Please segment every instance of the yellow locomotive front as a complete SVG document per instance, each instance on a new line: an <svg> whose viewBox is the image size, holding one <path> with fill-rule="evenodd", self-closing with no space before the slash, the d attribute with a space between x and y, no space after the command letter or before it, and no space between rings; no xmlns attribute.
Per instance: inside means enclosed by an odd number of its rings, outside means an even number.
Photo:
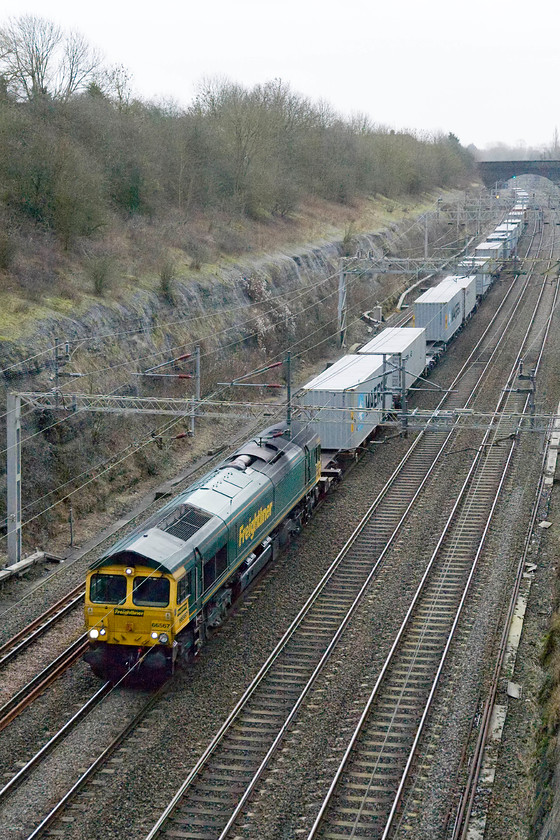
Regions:
<svg viewBox="0 0 560 840"><path fill-rule="evenodd" d="M143 673L154 677L167 674L173 669L175 634L188 620L188 605L182 605L179 619L177 613L177 583L173 576L145 566L108 565L88 573L86 586L85 605L86 624L90 647L85 657L95 673L105 678L117 679L139 664Z"/></svg>

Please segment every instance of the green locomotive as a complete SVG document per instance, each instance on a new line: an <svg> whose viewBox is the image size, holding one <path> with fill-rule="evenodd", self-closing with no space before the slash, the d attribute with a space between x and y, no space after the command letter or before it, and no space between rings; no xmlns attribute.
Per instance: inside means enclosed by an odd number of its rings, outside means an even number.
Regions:
<svg viewBox="0 0 560 840"><path fill-rule="evenodd" d="M321 473L321 450L318 436L305 429L290 439L285 425L271 427L243 445L232 456L171 501L134 532L118 542L92 565L87 575L85 613L90 647L85 657L97 675L116 680L134 668L156 679L172 673L177 662L194 654L202 644L208 629L220 625L231 603L287 541L292 531L297 530L318 499Z"/></svg>

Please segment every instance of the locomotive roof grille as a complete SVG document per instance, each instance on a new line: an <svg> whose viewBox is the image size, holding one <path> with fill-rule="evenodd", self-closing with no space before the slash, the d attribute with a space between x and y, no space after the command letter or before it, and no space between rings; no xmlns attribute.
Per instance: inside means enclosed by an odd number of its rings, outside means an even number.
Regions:
<svg viewBox="0 0 560 840"><path fill-rule="evenodd" d="M187 542L206 522L212 518L211 515L187 504L183 504L173 511L156 526L161 530Z"/></svg>

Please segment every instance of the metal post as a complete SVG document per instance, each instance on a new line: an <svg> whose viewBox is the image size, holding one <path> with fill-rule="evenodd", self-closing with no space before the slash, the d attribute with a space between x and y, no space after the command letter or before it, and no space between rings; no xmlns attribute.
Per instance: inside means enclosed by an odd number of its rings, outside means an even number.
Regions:
<svg viewBox="0 0 560 840"><path fill-rule="evenodd" d="M11 565L20 561L22 552L21 527L21 398L18 394L8 393L7 400L7 535L8 558Z"/></svg>
<svg viewBox="0 0 560 840"><path fill-rule="evenodd" d="M70 546L73 547L74 545L74 524L73 507L70 501L69 513L69 517L70 539Z"/></svg>
<svg viewBox="0 0 560 840"><path fill-rule="evenodd" d="M407 400L406 373L404 361L401 353L399 356L399 368L401 376L401 408L402 418L403 434L406 439L408 431Z"/></svg>
<svg viewBox="0 0 560 840"><path fill-rule="evenodd" d="M285 363L286 371L287 397L286 415L287 431L287 436L291 440L292 405L291 402L292 397L291 394L291 352L288 351Z"/></svg>
<svg viewBox="0 0 560 840"><path fill-rule="evenodd" d="M482 196L483 195L479 194L479 201L477 210L476 229L476 235L480 234L481 227L482 221L481 223L482 209L481 205L482 201Z"/></svg>
<svg viewBox="0 0 560 840"><path fill-rule="evenodd" d="M387 405L388 397L389 396L390 408L391 410L393 407L392 395L389 395L388 394L387 381L387 354L383 353L382 356L382 389L381 393L382 399L382 415L384 415L387 409Z"/></svg>
<svg viewBox="0 0 560 840"><path fill-rule="evenodd" d="M54 372L55 392L56 408L60 407L59 406L59 343L59 339L55 337L54 356Z"/></svg>
<svg viewBox="0 0 560 840"><path fill-rule="evenodd" d="M428 256L428 213L426 213L425 216L424 242L424 256L427 260Z"/></svg>
<svg viewBox="0 0 560 840"><path fill-rule="evenodd" d="M338 320L339 342L340 348L345 347L346 341L347 315L347 304L346 273L341 259L339 271L339 285L338 308Z"/></svg>
<svg viewBox="0 0 560 840"><path fill-rule="evenodd" d="M201 377L200 354L200 347L198 344L195 349L195 398L196 402L193 406L191 418L191 433L194 437L195 423L195 407L199 404L201 397Z"/></svg>

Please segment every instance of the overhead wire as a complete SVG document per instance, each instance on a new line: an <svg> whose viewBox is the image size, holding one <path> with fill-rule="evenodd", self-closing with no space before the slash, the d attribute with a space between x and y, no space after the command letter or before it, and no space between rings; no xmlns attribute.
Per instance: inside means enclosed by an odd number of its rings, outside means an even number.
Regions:
<svg viewBox="0 0 560 840"><path fill-rule="evenodd" d="M61 502L64 501L79 490L86 486L101 475L110 469L114 468L116 466L132 454L145 446L149 443L153 443L153 438L150 434L150 438L135 447L134 450L126 455L121 459L102 470L100 474L89 480L79 487L75 489L61 499L58 500L47 508L34 516L28 522L42 515L47 512L55 506ZM45 498L60 490L72 481L77 479L73 479L56 488L55 488L47 494L27 504L25 508L26 509L36 504L44 498ZM307 353L319 346L323 343L332 339L336 334L336 332L326 337L323 338L320 342L316 342L316 344L306 348L305 350L300 353L296 354L296 359L302 356L304 352ZM311 336L317 332L321 331L325 326L321 326L311 333L306 334L303 338L291 345L292 349L299 345L304 341L308 341ZM184 418L180 417L170 421L167 425L163 427L164 430L172 428L179 422ZM317 287L323 284L335 276L334 274L322 279L311 287ZM274 302L285 295L279 295L270 300L270 298L265 301L258 302L254 305L261 305L264 303ZM323 297L322 301L326 300L337 292L334 290ZM114 460L115 455L105 460L101 464L102 466ZM313 308L318 305L319 302L315 301L311 305L302 311L306 311L307 308ZM363 271L358 273L355 277L362 277L367 271L365 268ZM306 287L301 294L303 295L309 292L309 287ZM124 452L131 448L132 444L120 450ZM42 432L38 432L33 435L29 436L22 441L28 440L36 434L40 434ZM359 320L359 316L349 323L351 325ZM89 470L81 474L77 477L79 478L91 471ZM280 315L280 319L286 318L285 313ZM190 343L187 343L183 345L179 345L182 349ZM385 300L395 294L394 290ZM276 354L276 357L286 352L285 350L280 353ZM359 302L363 302L365 299L365 295ZM274 325L269 327L269 329L273 329L276 325ZM262 313L258 313L260 315L255 317L262 317ZM400 285L402 286L406 286L406 282ZM113 390L116 390L123 386L119 386ZM234 345L239 342L232 342L232 345ZM238 341L246 341L246 338ZM223 348L220 348L220 352L223 352ZM63 418L65 419L57 422L62 422L67 418ZM99 464L98 466L92 469L98 469ZM237 328L235 327L227 328L229 329ZM162 351L169 353L169 348L167 351ZM149 354L153 359L153 354ZM74 414L69 416L75 416L76 412ZM270 314L269 312L264 314ZM204 355L210 355L209 353ZM58 423L54 423L53 426ZM40 430L45 431L46 429ZM192 344L193 342L189 342Z"/></svg>
<svg viewBox="0 0 560 840"><path fill-rule="evenodd" d="M114 455L102 462L101 465L110 464L102 472L97 474L94 478L90 479L46 508L39 512L34 516L22 523L22 527L37 518L46 513L61 502L65 501L71 496L88 485L94 480L100 477L106 472L114 468L140 449L149 444L154 442L154 436L158 437L163 435L180 422L191 415L185 415L167 422L155 432L151 433L149 437L142 443L132 449L133 444L130 444L120 450L123 453L130 449L132 450L120 460L114 461L116 456ZM53 489L46 494L30 502L25 506L24 511L37 504L43 499L48 497L59 491L77 478L73 478ZM209 401L214 396L222 392L226 388L222 387L214 391L213 394L205 398L200 402ZM313 346L317 346L327 340L331 340L336 334L335 332ZM98 469L98 465L80 474L79 478L89 473L93 470ZM22 440L22 443L45 430L44 429L39 432L33 434ZM68 419L76 414L75 413L64 419ZM45 428L49 429L57 423ZM360 318L355 318L356 323ZM304 352L309 352L309 348ZM355 322L353 320L351 324ZM296 353L296 358L298 357Z"/></svg>

